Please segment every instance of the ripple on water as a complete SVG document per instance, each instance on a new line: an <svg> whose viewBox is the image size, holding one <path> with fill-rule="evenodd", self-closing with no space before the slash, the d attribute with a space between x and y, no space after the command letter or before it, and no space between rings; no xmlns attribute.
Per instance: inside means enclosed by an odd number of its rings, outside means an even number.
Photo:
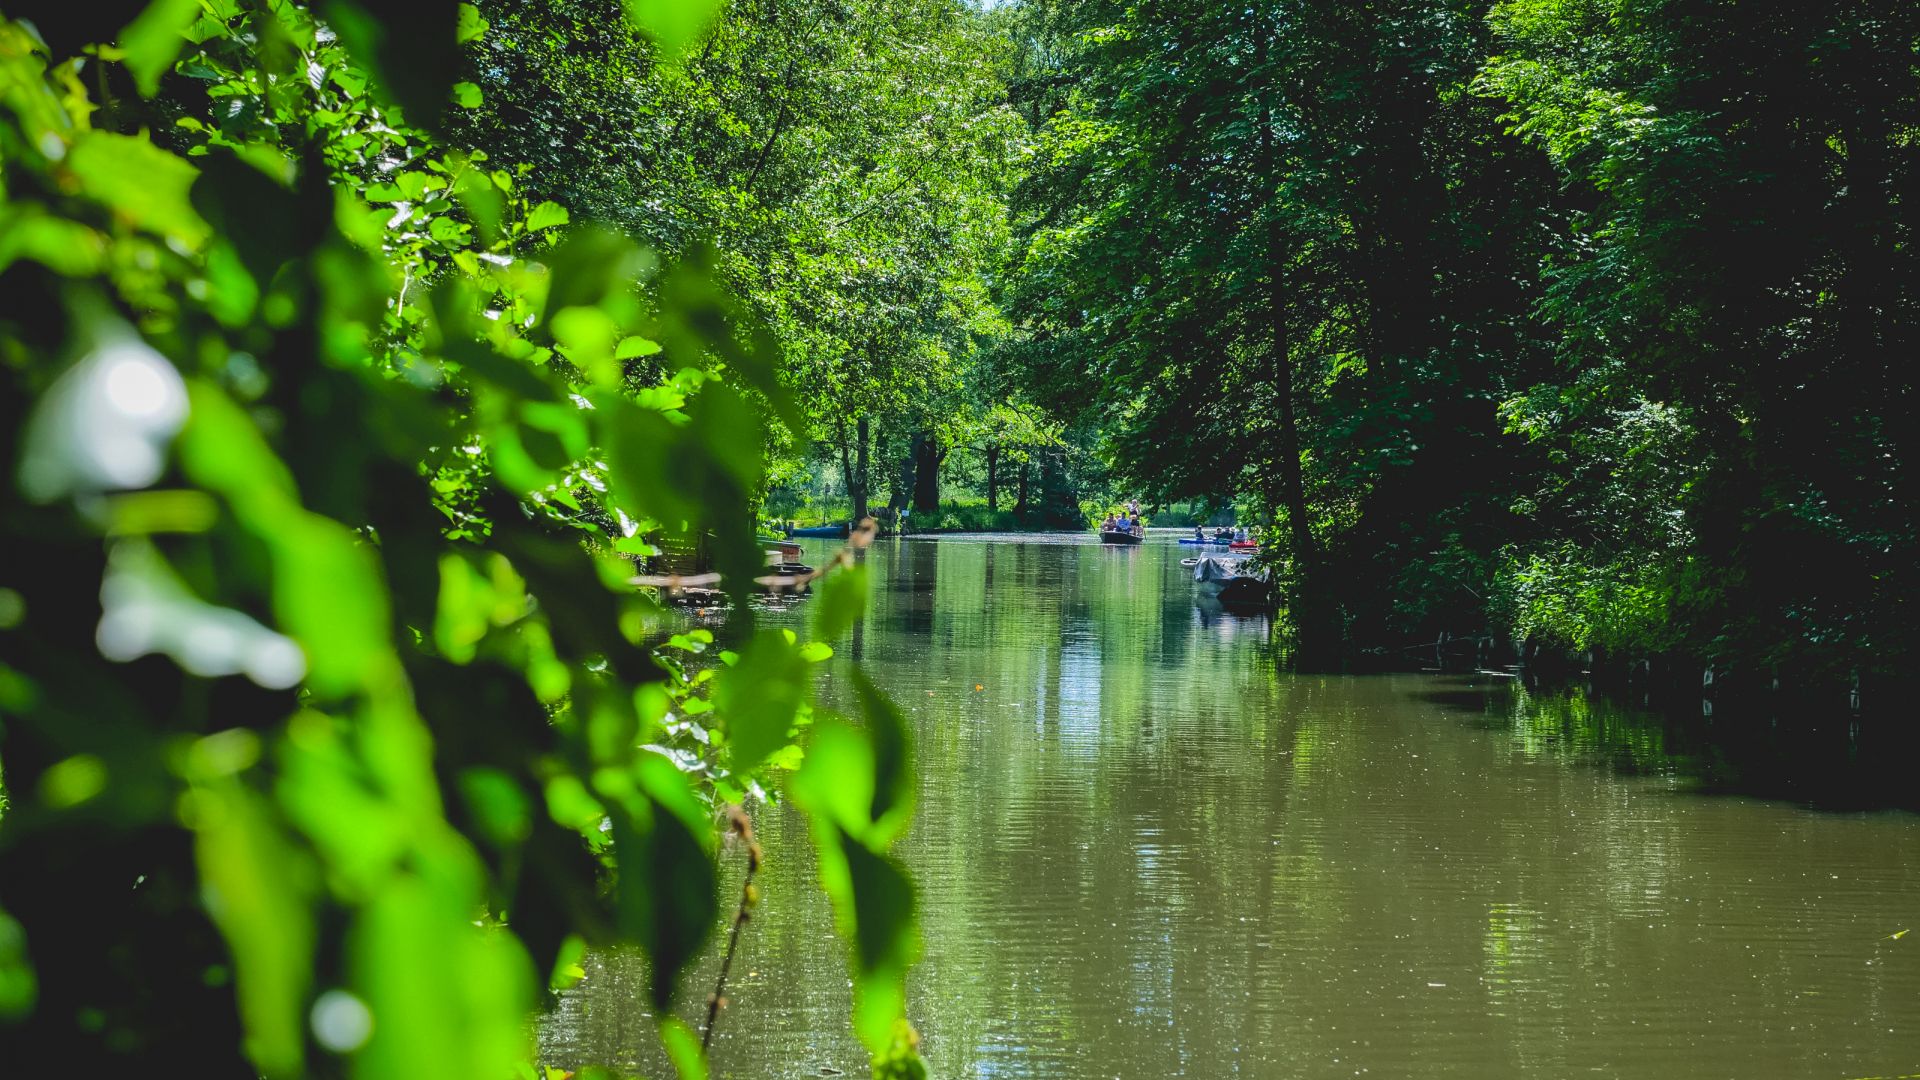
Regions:
<svg viewBox="0 0 1920 1080"><path fill-rule="evenodd" d="M1512 689L1424 676L1324 677L1277 674L1264 619L1238 619L1197 604L1171 538L1122 549L1074 536L886 541L868 555L880 586L862 636L839 646L903 701L917 735L920 811L900 850L919 883L927 957L910 980L910 1005L936 1076L1088 1078L1103 1077L1858 1077L1920 1070L1920 935L1890 936L1920 925L1920 824L1910 814L1817 814L1781 804L1696 793L1658 725L1595 703L1530 699ZM804 823L784 805L756 812L767 853L763 907L747 932L715 1053L717 1077L815 1077L823 1065L861 1075L865 1058L849 1032L846 964L815 882ZM566 1066L605 1061L660 1076L638 956L603 952L539 1030L544 1059ZM709 955L689 982L688 1001L704 998L718 963Z"/></svg>

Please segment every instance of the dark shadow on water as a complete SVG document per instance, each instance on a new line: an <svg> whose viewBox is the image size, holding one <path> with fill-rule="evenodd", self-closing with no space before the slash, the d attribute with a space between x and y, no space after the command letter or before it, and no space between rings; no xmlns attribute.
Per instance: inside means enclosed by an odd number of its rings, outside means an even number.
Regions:
<svg viewBox="0 0 1920 1080"><path fill-rule="evenodd" d="M1464 726L1521 740L1548 754L1630 776L1673 776L1688 780L1690 793L1757 798L1833 812L1920 810L1920 784L1912 779L1920 742L1915 725L1883 717L1875 723L1782 701L1718 707L1707 714L1639 708L1578 686L1530 690L1516 680L1459 675L1441 680L1438 686L1410 693L1411 698L1443 708Z"/></svg>

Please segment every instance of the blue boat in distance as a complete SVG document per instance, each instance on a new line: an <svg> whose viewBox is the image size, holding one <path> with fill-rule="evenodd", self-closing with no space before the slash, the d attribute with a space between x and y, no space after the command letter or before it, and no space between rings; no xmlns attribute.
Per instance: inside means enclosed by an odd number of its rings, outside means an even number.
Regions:
<svg viewBox="0 0 1920 1080"><path fill-rule="evenodd" d="M790 527L786 531L786 535L790 537L847 538L850 533L850 527L846 524L842 524L797 528Z"/></svg>

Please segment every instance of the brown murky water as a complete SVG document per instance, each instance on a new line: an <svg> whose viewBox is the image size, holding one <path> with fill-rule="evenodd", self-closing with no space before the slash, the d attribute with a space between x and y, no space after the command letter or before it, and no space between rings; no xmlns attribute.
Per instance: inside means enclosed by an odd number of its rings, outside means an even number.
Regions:
<svg viewBox="0 0 1920 1080"><path fill-rule="evenodd" d="M1920 863L1920 817L1900 812L1832 812L1704 789L1716 772L1656 721L1569 695L1529 695L1508 680L1414 675L1296 677L1275 671L1264 618L1236 618L1197 601L1170 536L1137 548L1107 548L1078 537L887 541L871 553L876 585L867 625L841 652L859 659L904 704L918 733L920 808L902 852L919 882L926 957L911 979L911 1010L935 1077L1384 1077L1861 1078L1920 1074L1920 932ZM713 1058L720 1078L865 1075L864 1057L849 1030L846 964L815 880L803 821L782 806L759 812L767 855L762 910L747 931ZM653 1045L639 958L605 953L541 1027L543 1059L567 1067L599 1063L670 1076ZM717 962L709 957L687 995L701 998Z"/></svg>

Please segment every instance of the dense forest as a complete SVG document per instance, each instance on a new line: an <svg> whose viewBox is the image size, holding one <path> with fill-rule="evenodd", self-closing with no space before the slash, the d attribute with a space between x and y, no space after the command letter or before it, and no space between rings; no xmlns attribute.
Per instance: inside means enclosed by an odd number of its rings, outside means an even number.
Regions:
<svg viewBox="0 0 1920 1080"><path fill-rule="evenodd" d="M1637 657L1670 653L1819 684L1905 671L1913 655L1914 498L1900 441L1914 404L1904 356L1916 328L1913 210L1920 193L1913 139L1920 114L1914 7L1517 0L1500 4L1027 3L1004 12L1020 52L1008 96L1035 132L1033 158L1012 202L1016 250L1002 293L1032 394L1062 418L1094 415L1117 470L1163 498L1250 493L1280 522L1306 644L1376 644L1479 629Z"/></svg>
<svg viewBox="0 0 1920 1080"><path fill-rule="evenodd" d="M902 987L918 949L913 887L892 848L913 809L907 729L883 688L861 682L855 718L814 707L810 678L863 611L865 529L812 577L812 639L756 623L757 529L808 476L830 476L851 522L937 521L954 489L974 494L993 528L1076 528L1126 496L1261 525L1293 663L1328 670L1451 635L1603 669L1838 692L1907 678L1916 655L1913 348L1920 343L1920 6L1661 0L1248 0L825 0L488 0L381 5L355 0L124 0L106 5L6 4L0 23L0 691L0 1059L91 1075L137 1066L216 1076L504 1077L526 1059L521 1019L604 942L645 948L660 1038L683 1078L700 1076L726 988L683 987L682 971L756 896L718 897L716 861L760 859L744 815L723 847L714 812L771 793L805 809L856 990L852 1022L881 1076L925 1076ZM716 636L671 608L663 567L694 548L732 611Z"/></svg>

